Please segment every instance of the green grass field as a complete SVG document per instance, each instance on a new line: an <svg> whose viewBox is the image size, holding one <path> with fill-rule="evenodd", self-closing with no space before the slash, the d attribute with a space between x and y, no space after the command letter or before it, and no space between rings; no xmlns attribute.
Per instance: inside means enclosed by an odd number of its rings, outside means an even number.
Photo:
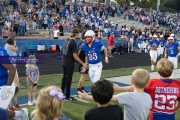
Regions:
<svg viewBox="0 0 180 120"><path fill-rule="evenodd" d="M76 101L74 102L64 102L63 108L63 112L66 116L72 120L84 120L84 116L87 110L90 110L88 109L98 106L96 105L98 104L93 101L88 101L91 103L85 103L80 101ZM108 70L103 70L102 74L102 78L122 76L129 75L137 68L143 68L148 70L149 71L150 71L150 67L149 66L147 67L139 67L127 68ZM37 93L43 87L51 85L56 85L60 87L61 79L62 79L62 75L60 74L58 75L53 75L41 76L39 80L37 91ZM20 78L20 89L18 95L19 96L27 95L27 91L26 78ZM79 82L80 74L78 73L74 73L73 78L73 82L71 88L77 88L78 80ZM87 79L85 82L85 86L91 86L92 84L89 79L89 77L87 77ZM23 106L21 107L25 107L29 109L29 114L33 110L35 106ZM180 120L180 110L178 110L176 114L176 120ZM118 104L117 102L113 102L110 104ZM123 109L123 105L119 105L122 107Z"/></svg>

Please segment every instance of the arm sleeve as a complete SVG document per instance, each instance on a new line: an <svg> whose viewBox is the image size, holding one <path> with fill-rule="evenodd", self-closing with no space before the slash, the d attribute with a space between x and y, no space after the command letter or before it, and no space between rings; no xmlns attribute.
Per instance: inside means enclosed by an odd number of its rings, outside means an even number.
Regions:
<svg viewBox="0 0 180 120"><path fill-rule="evenodd" d="M38 72L38 76L40 74L39 69L37 66Z"/></svg>
<svg viewBox="0 0 180 120"><path fill-rule="evenodd" d="M74 41L71 45L70 43L71 47L70 45L72 52L73 53L77 53L77 45Z"/></svg>
<svg viewBox="0 0 180 120"><path fill-rule="evenodd" d="M129 99L128 98L128 92L124 92L124 93L117 94L116 96L119 104L124 104L124 105L128 103Z"/></svg>
<svg viewBox="0 0 180 120"><path fill-rule="evenodd" d="M30 75L30 70L27 66L26 73L26 75Z"/></svg>

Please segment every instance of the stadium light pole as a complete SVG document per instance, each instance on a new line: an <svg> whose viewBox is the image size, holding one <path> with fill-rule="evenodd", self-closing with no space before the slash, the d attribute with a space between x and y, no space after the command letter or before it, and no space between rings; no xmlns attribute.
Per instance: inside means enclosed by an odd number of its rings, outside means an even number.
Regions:
<svg viewBox="0 0 180 120"><path fill-rule="evenodd" d="M161 0L157 0L157 11L159 11L160 1Z"/></svg>

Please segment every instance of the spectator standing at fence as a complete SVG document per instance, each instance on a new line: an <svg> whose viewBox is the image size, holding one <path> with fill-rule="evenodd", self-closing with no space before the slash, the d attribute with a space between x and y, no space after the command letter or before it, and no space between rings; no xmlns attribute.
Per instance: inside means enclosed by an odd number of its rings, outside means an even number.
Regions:
<svg viewBox="0 0 180 120"><path fill-rule="evenodd" d="M114 57L112 55L112 51L114 47L114 35L115 34L111 33L108 39L108 57Z"/></svg>
<svg viewBox="0 0 180 120"><path fill-rule="evenodd" d="M63 76L61 86L62 91L66 96L65 101L72 101L76 100L75 98L71 97L70 96L70 92L72 80L73 73L75 64L75 60L79 62L79 63L84 66L82 67L86 69L87 67L87 63L85 63L78 57L77 52L77 46L75 42L76 38L77 39L79 35L79 30L76 28L75 28L71 31L69 39L65 40L63 48ZM66 90L66 94L65 92Z"/></svg>

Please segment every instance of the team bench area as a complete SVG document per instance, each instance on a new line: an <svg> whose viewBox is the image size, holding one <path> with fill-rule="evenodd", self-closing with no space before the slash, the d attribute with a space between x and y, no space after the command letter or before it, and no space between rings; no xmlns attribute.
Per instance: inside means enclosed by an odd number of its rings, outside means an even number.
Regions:
<svg viewBox="0 0 180 120"><path fill-rule="evenodd" d="M53 53L58 52L60 56L60 50L61 52L59 45L26 45L26 50L32 54L30 55L34 55L34 53L41 53L39 54L46 53Z"/></svg>

